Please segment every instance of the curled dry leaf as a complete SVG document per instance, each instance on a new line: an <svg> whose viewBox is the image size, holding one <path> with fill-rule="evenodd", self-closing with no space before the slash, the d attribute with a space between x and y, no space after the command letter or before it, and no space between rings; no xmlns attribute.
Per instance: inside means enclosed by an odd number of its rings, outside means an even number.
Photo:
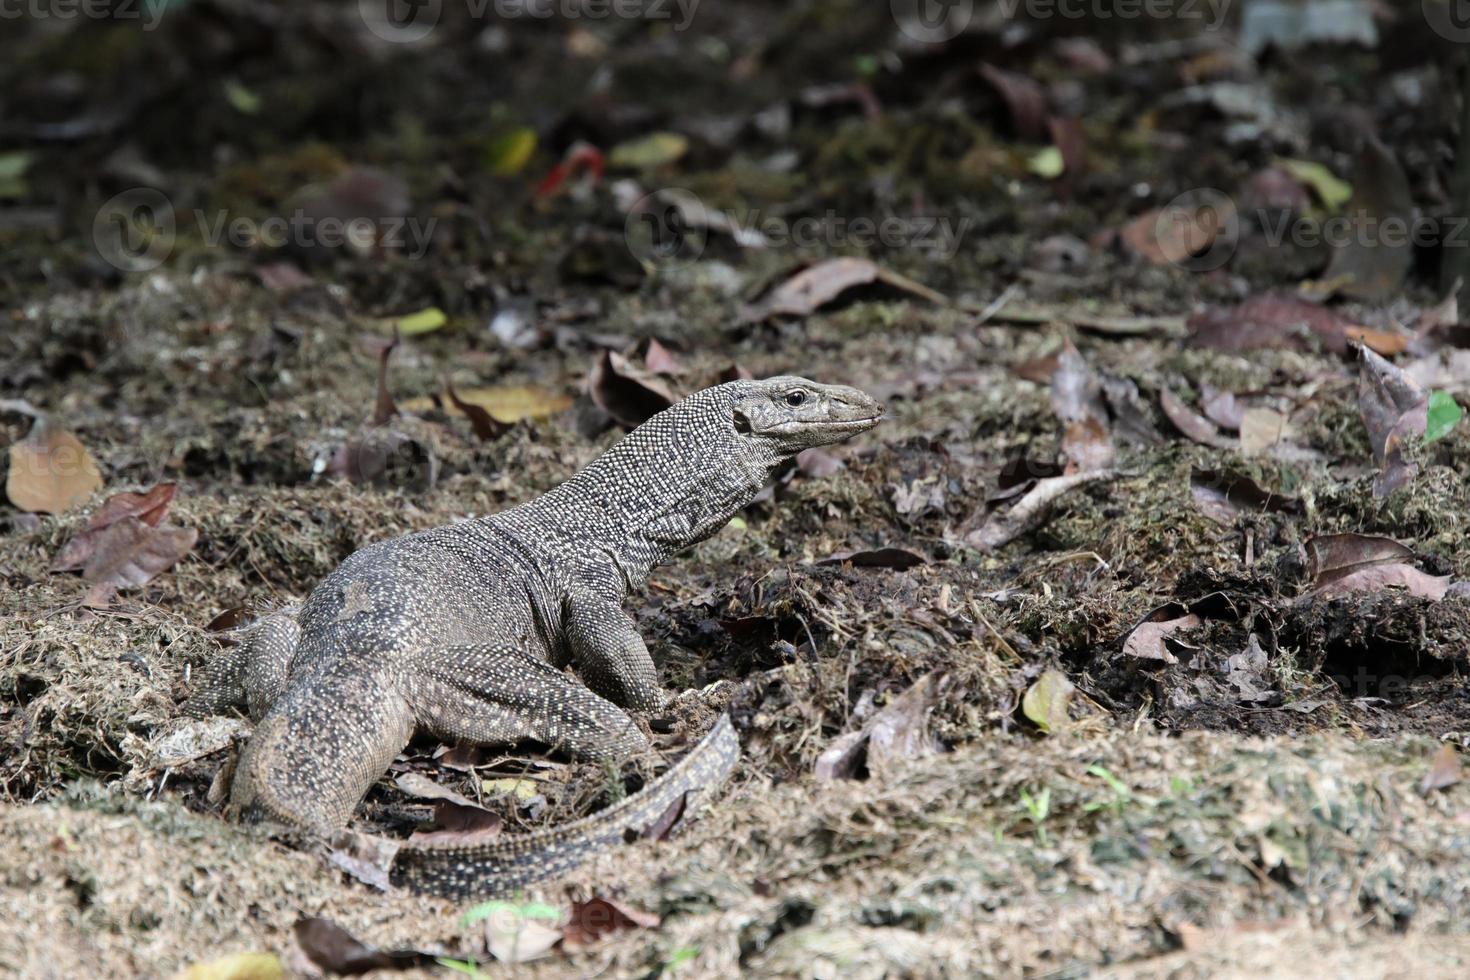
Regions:
<svg viewBox="0 0 1470 980"><path fill-rule="evenodd" d="M678 358L663 345L653 338L649 338L644 346L643 357L647 370L656 374L677 375L681 373L683 369L682 365Z"/></svg>
<svg viewBox="0 0 1470 980"><path fill-rule="evenodd" d="M157 527L165 516L176 493L177 483L160 483L144 493L123 492L110 496L89 519L83 530L64 546L51 566L52 572L81 570L95 553L102 532L125 517L134 517L148 526Z"/></svg>
<svg viewBox="0 0 1470 980"><path fill-rule="evenodd" d="M938 749L928 731L928 716L938 690L940 679L939 673L929 673L874 714L858 731L848 733L834 740L817 759L813 774L819 779L857 778L864 765L870 774L881 777L901 761L934 754Z"/></svg>
<svg viewBox="0 0 1470 980"><path fill-rule="evenodd" d="M1016 136L1027 142L1043 142L1048 138L1047 125L1049 113L1048 101L1045 89L1036 81L1026 76L1001 69L989 64L981 64L977 70L981 77L992 86L1005 102Z"/></svg>
<svg viewBox="0 0 1470 980"><path fill-rule="evenodd" d="M1237 306L1213 307L1195 315L1188 322L1193 346L1238 353L1263 348L1306 349L1314 340L1329 352L1344 354L1352 342L1360 342L1389 356L1403 351L1411 337L1406 333L1372 329L1349 320L1332 309L1292 296L1262 294L1249 298Z"/></svg>
<svg viewBox="0 0 1470 980"><path fill-rule="evenodd" d="M1446 788L1459 782L1463 776L1458 751L1452 743L1444 741L1436 752L1419 786L1420 793L1426 795L1434 790Z"/></svg>
<svg viewBox="0 0 1470 980"><path fill-rule="evenodd" d="M989 513L980 526L966 535L964 540L970 546L985 552L996 550L1042 523L1051 505L1062 496L1079 487L1096 481L1113 479L1116 474L1112 471L1102 470L1041 479L1008 509L997 509Z"/></svg>
<svg viewBox="0 0 1470 980"><path fill-rule="evenodd" d="M379 360L375 404L370 421L373 426L382 426L399 413L389 390L388 379L389 363L392 353L401 342L398 327L395 323L392 341L382 346L378 353Z"/></svg>
<svg viewBox="0 0 1470 980"><path fill-rule="evenodd" d="M587 382L588 392L594 403L621 425L632 429L674 403L676 398L664 382L634 368L624 356L610 350L605 350L594 363Z"/></svg>
<svg viewBox="0 0 1470 980"><path fill-rule="evenodd" d="M284 966L275 954L269 953L240 952L226 955L193 964L173 976L173 980L284 980L287 976Z"/></svg>
<svg viewBox="0 0 1470 980"><path fill-rule="evenodd" d="M127 516L100 532L82 571L83 579L93 584L84 601L89 605L106 605L116 591L123 588L141 586L172 566L191 551L199 535L195 528L152 527L135 517Z"/></svg>
<svg viewBox="0 0 1470 980"><path fill-rule="evenodd" d="M33 513L59 514L86 501L102 484L102 478L95 462L77 437L41 416L36 421L27 437L9 446L9 467L6 486L7 498L20 510Z"/></svg>
<svg viewBox="0 0 1470 980"><path fill-rule="evenodd" d="M903 570L927 563L928 559L911 551L894 547L886 547L872 550L848 551L838 552L818 561L818 565L831 565L850 564L855 567L883 568Z"/></svg>
<svg viewBox="0 0 1470 980"><path fill-rule="evenodd" d="M340 975L358 975L374 970L391 970L398 971L433 965L436 961L436 954L414 950L384 951L364 944L339 925L325 918L312 917L298 920L293 927L296 942L308 959L323 971Z"/></svg>
<svg viewBox="0 0 1470 980"><path fill-rule="evenodd" d="M400 847L399 841L373 835L342 829L331 838L326 854L328 862L364 884L382 891L391 890L390 870Z"/></svg>
<svg viewBox="0 0 1470 980"><path fill-rule="evenodd" d="M1067 460L1066 473L1084 473L1105 470L1111 465L1116 454L1110 431L1110 420L1103 390L1103 382L1069 341L1057 355L1057 368L1050 379L1050 400L1054 411L1065 425L1061 449Z"/></svg>
<svg viewBox="0 0 1470 980"><path fill-rule="evenodd" d="M1201 409L1206 418L1224 430L1239 431L1243 419L1244 408L1238 401L1234 393L1213 388L1205 383L1201 388Z"/></svg>
<svg viewBox="0 0 1470 980"><path fill-rule="evenodd" d="M455 401L444 402L436 395L418 397L404 401L400 406L404 411L419 413L432 409L439 409L451 414L464 413L463 404L472 405L484 410L497 424L508 425L524 419L546 418L570 408L574 399L564 392L534 385L499 385L455 390Z"/></svg>
<svg viewBox="0 0 1470 980"><path fill-rule="evenodd" d="M1161 407L1171 423L1184 434L1197 443L1223 449L1230 449L1236 447L1236 441L1221 434L1211 422L1190 408L1170 389L1164 388L1160 393Z"/></svg>
<svg viewBox="0 0 1470 980"><path fill-rule="evenodd" d="M1359 407L1369 438L1374 460L1380 469L1373 486L1374 496L1381 498L1410 483L1419 470L1418 464L1404 459L1404 447L1423 436L1427 425L1428 396L1418 384L1401 370L1366 347L1360 348Z"/></svg>
<svg viewBox="0 0 1470 980"><path fill-rule="evenodd" d="M1168 648L1166 641L1182 630L1198 627L1203 623L1201 617L1193 612L1177 615L1185 610L1177 604L1171 603L1153 612L1134 628L1123 641L1123 654L1139 659L1158 661L1168 664L1178 664L1178 659Z"/></svg>
<svg viewBox="0 0 1470 980"><path fill-rule="evenodd" d="M503 821L500 815L470 803L462 804L445 799L434 803L434 825L431 830L413 832L408 839L409 845L469 846L498 838L503 826Z"/></svg>
<svg viewBox="0 0 1470 980"><path fill-rule="evenodd" d="M564 948L572 949L584 948L611 934L632 929L647 929L659 927L661 919L655 914L646 912L603 898L595 897L585 902L573 902L568 919L562 930Z"/></svg>
<svg viewBox="0 0 1470 980"><path fill-rule="evenodd" d="M1070 725L1069 708L1075 687L1064 672L1050 667L1026 690L1021 703L1023 714L1040 728L1043 733L1056 734L1066 729Z"/></svg>
<svg viewBox="0 0 1470 980"><path fill-rule="evenodd" d="M1221 524L1232 525L1239 514L1262 511L1295 512L1300 511L1300 502L1293 498L1267 490L1250 477L1227 471L1195 469L1190 473L1191 493L1196 504L1205 515Z"/></svg>
<svg viewBox="0 0 1470 980"><path fill-rule="evenodd" d="M665 810L658 818L643 828L640 836L646 840L665 841L682 819L687 809L688 795L687 791L678 796Z"/></svg>
<svg viewBox="0 0 1470 980"><path fill-rule="evenodd" d="M453 407L466 416L476 436L482 441L491 441L508 431L510 424L497 419L485 408L478 404L462 400L447 377L444 380L446 396Z"/></svg>
<svg viewBox="0 0 1470 980"><path fill-rule="evenodd" d="M760 300L744 309L742 319L748 322L758 322L780 316L803 317L832 302L844 293L857 287L874 285L885 287L941 305L949 302L943 295L901 274L888 270L865 258L843 257L820 261L809 266L777 286Z"/></svg>
<svg viewBox="0 0 1470 980"><path fill-rule="evenodd" d="M1302 599L1329 598L1355 592L1402 588L1412 595L1437 601L1444 597L1453 583L1451 577L1428 575L1409 563L1414 557L1412 550L1398 542L1384 537L1346 533L1314 536L1305 542L1314 588Z"/></svg>

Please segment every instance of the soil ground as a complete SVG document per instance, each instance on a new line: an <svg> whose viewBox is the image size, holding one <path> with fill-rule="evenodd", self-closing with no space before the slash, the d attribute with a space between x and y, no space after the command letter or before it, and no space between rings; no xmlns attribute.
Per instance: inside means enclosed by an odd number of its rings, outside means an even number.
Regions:
<svg viewBox="0 0 1470 980"><path fill-rule="evenodd" d="M1453 46L1422 57L1423 24L1381 23L1377 43L1248 58L1179 22L977 25L944 45L912 47L881 3L709 4L680 32L656 24L550 21L494 29L452 10L426 45L389 45L355 26L356 5L196 1L143 32L124 22L26 25L0 44L7 131L33 157L22 193L0 212L0 398L23 400L81 439L104 479L91 499L55 517L0 506L0 972L25 976L165 976L233 952L264 952L309 976L291 929L301 917L328 917L365 942L487 961L484 930L453 903L376 890L260 828L222 818L219 779L249 725L180 716L192 674L230 639L215 616L288 604L363 544L511 506L558 484L622 434L605 408L637 380L589 391L589 372L608 349L648 366L648 337L676 355L660 384L689 392L740 369L858 385L886 399L890 416L877 430L793 471L730 526L663 569L630 604L671 691L712 689L733 716L745 754L730 786L668 841L632 845L524 896L559 908L595 895L659 915L661 922L513 968L527 975L1435 976L1470 974L1470 782L1420 788L1441 746L1470 740L1470 599L1389 589L1317 597L1305 547L1311 537L1353 531L1402 541L1425 573L1465 580L1470 425L1410 451L1421 468L1408 488L1379 498L1352 353L1314 339L1240 351L1195 342L1186 317L1318 275L1328 256L1245 233L1228 265L1204 273L1138 256L1105 233L1195 187L1242 188L1280 156L1354 173L1348 121L1393 147L1420 207L1444 200L1454 142ZM394 197L399 179L415 214L438 219L424 256L208 244L191 217L157 269L123 273L99 258L90 230L101 201L139 183L165 188L177 212L265 219L304 199L343 214ZM621 774L525 754L485 754L471 773L416 742L360 808L356 829L402 837L427 811L393 777L420 771L503 812L509 833L589 812L623 791ZM51 563L109 494L178 483L168 522L199 534L178 564L105 602L84 602L89 585ZM1068 446L1047 379L1069 343L1108 389L1112 474L1062 495L1034 526L995 548L977 548L975 530L1014 500L1018 459L1043 478ZM712 230L698 255L654 262L626 237L616 180L691 190L708 206L827 219L825 239L805 246L744 247ZM944 295L936 303L900 289L852 291L808 314L753 322L743 310L799 261L862 254ZM1199 402L1208 385L1290 416L1294 455L1197 444L1169 423L1158 398L1168 388ZM982 61L1040 81L1054 111L1081 118L1090 162L1066 190L1031 169L1044 143L976 68ZM921 680L933 696L906 756L859 764L852 779L817 779L817 757ZM604 151L653 132L686 134L681 157L535 191L579 139ZM442 400L446 377L458 391L526 386L567 399L484 439ZM1419 255L1391 297L1331 306L1344 319L1387 331L1415 321L1443 295L1432 256ZM837 219L897 214L965 222L956 247L859 245L829 229ZM434 307L448 322L399 343L385 376L399 414L372 425L384 321ZM1241 140L1239 116L1170 96L1204 77L1249 86L1266 130ZM1077 688L1048 735L1022 709L1023 694L1051 669ZM1151 660L1124 649L1130 630L1157 611L1200 618ZM1245 481L1290 504L1207 511L1208 489ZM385 467L338 464L376 438L395 441ZM536 800L492 794L481 779L532 778ZM25 438L30 417L1 412L0 441ZM673 757L703 712L655 739ZM919 562L829 560L888 548ZM533 145L517 167L505 147L525 132ZM354 173L358 191L310 189ZM65 141L42 123L74 122Z"/></svg>

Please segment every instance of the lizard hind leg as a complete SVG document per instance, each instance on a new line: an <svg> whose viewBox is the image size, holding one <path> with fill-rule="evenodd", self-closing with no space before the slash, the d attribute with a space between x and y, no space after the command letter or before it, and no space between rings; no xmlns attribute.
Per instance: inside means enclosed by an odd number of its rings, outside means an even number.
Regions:
<svg viewBox="0 0 1470 980"><path fill-rule="evenodd" d="M485 745L506 745L530 738L581 759L620 761L650 748L642 732L627 713L554 666L515 647L488 645L453 646L435 652L419 675L412 699L419 724L437 737Z"/></svg>
<svg viewBox="0 0 1470 980"><path fill-rule="evenodd" d="M338 664L294 676L289 687L258 723L240 758L232 788L231 809L246 815L261 815L326 834L345 825L358 802L407 744L413 730L413 715L407 701L395 688L390 677L363 672L353 663Z"/></svg>

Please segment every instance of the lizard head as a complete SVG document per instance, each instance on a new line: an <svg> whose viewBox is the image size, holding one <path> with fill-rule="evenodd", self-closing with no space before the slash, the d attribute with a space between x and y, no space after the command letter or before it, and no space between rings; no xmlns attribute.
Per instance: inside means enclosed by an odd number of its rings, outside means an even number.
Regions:
<svg viewBox="0 0 1470 980"><path fill-rule="evenodd" d="M764 443L783 456L793 455L805 449L838 442L874 427L884 416L884 406L865 393L853 387L820 384L803 378L785 376L759 381L735 382L732 420L737 433L747 439Z"/></svg>

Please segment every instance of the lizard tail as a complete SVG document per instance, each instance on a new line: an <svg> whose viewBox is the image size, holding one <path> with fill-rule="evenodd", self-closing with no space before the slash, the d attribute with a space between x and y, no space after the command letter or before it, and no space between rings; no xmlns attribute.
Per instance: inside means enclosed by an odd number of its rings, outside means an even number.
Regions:
<svg viewBox="0 0 1470 980"><path fill-rule="evenodd" d="M667 812L684 794L713 793L729 775L739 758L739 743L728 716L722 714L708 734L667 772L635 794L606 809L577 821L481 844L407 844L398 851L392 870L393 883L413 890L461 900L505 897L536 881L565 873L599 852L625 842L628 834L638 835Z"/></svg>

